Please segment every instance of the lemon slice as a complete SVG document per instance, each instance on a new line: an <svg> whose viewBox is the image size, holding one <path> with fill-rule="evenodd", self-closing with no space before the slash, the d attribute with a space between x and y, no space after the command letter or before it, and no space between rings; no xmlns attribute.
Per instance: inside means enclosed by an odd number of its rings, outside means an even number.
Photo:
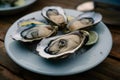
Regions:
<svg viewBox="0 0 120 80"><path fill-rule="evenodd" d="M94 31L89 31L89 39L87 43L85 44L87 45L91 45L95 44L98 40L98 33Z"/></svg>
<svg viewBox="0 0 120 80"><path fill-rule="evenodd" d="M68 22L72 21L74 18L73 16L67 16Z"/></svg>
<svg viewBox="0 0 120 80"><path fill-rule="evenodd" d="M25 21L24 21L20 23L19 22L19 26L23 27L30 24L34 24L38 25L45 24L43 23L38 21L32 20L27 20Z"/></svg>
<svg viewBox="0 0 120 80"><path fill-rule="evenodd" d="M23 6L25 4L25 0L18 0L13 4L16 6Z"/></svg>

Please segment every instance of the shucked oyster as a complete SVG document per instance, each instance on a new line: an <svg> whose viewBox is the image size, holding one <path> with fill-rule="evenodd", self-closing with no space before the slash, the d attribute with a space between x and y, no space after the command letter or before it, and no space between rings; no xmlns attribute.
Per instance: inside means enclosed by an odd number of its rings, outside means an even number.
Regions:
<svg viewBox="0 0 120 80"><path fill-rule="evenodd" d="M67 28L70 30L68 31L72 31L82 29L89 28L89 27L94 25L100 22L102 18L101 14L93 12L88 12L84 13L80 15L73 20L69 23L68 22Z"/></svg>
<svg viewBox="0 0 120 80"><path fill-rule="evenodd" d="M34 19L30 19L28 20L24 20L18 23L18 28L14 34L12 36L13 39L25 42L31 42L35 40L39 40L43 38L48 37L55 33L56 33L56 29L50 25L48 25L39 21L38 21Z"/></svg>
<svg viewBox="0 0 120 80"><path fill-rule="evenodd" d="M86 31L75 31L73 32L72 32L68 34L54 37L48 38L43 39L38 45L36 50L40 53L39 54L41 57L49 59L50 58L63 58L67 56L72 53L73 53L80 48L87 42L89 33Z"/></svg>
<svg viewBox="0 0 120 80"><path fill-rule="evenodd" d="M64 10L60 7L54 6L50 6L52 7L47 7L43 8L41 13L43 16L44 17L50 22L51 22L56 25L59 26L60 29L65 27L65 26L67 23L67 17L65 15Z"/></svg>

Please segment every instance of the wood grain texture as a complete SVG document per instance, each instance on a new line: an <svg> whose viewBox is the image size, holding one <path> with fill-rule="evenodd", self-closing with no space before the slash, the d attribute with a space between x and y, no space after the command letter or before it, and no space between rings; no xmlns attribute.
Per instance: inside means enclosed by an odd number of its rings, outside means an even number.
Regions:
<svg viewBox="0 0 120 80"><path fill-rule="evenodd" d="M37 0L37 2L30 7L25 11L12 15L6 16L0 16L0 80L55 80L53 79L58 80L120 80L120 26L112 25L107 25L111 32L113 41L113 46L109 56L99 65L92 69L83 73L79 74L78 74L67 76L58 77L48 76L43 75L34 73L30 71L28 71L19 66L11 60L7 54L7 53L4 46L4 38L6 33L9 28L16 20L25 15L32 12L40 10L44 7L47 6L52 6L50 5L56 6L60 6L64 8L68 8L75 9L76 6L81 3L85 1L86 0Z"/></svg>
<svg viewBox="0 0 120 80"><path fill-rule="evenodd" d="M113 45L110 55L118 59L119 61L120 59L120 26L111 25L107 25L111 32L112 37L113 41Z"/></svg>
<svg viewBox="0 0 120 80"><path fill-rule="evenodd" d="M23 79L20 77L19 77L12 73L8 70L0 65L0 80L25 80Z"/></svg>
<svg viewBox="0 0 120 80"><path fill-rule="evenodd" d="M19 74L20 69L18 65L13 62L6 53L6 52L3 42L0 41L0 64L4 66L13 72L17 74L18 72Z"/></svg>

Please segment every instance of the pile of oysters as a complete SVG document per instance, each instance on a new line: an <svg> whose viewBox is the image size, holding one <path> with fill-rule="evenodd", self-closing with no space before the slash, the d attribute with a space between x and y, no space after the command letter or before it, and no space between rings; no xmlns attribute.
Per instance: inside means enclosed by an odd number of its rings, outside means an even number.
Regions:
<svg viewBox="0 0 120 80"><path fill-rule="evenodd" d="M41 40L40 41L37 46L36 51L38 51L39 55L44 58L49 59L59 59L64 58L71 54L76 53L74 52L81 48L88 42L89 38L89 29L101 21L102 17L101 14L94 12L86 12L78 16L71 20L69 20L64 11L61 7L57 6L48 6L50 7L46 7L41 10L41 15L45 18L48 23L44 23L44 22L34 19L29 19L18 22L18 28L12 36L13 39L18 41L27 42L32 42L37 40ZM61 35L55 35L59 32L58 31L65 33Z"/></svg>

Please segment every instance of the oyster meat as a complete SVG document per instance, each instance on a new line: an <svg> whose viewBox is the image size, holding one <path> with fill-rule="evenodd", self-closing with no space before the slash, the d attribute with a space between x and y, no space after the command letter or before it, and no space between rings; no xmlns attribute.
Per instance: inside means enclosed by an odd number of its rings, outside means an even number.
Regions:
<svg viewBox="0 0 120 80"><path fill-rule="evenodd" d="M88 41L88 37L89 33L86 31L75 31L70 33L69 33L65 35L55 36L56 37L47 38L43 39L38 45L36 50L39 52L39 55L45 58L62 58L66 57L72 53L76 53L74 52L76 51L80 48Z"/></svg>
<svg viewBox="0 0 120 80"><path fill-rule="evenodd" d="M67 18L65 14L63 9L60 7L54 6L50 6L52 7L47 7L43 8L41 14L44 16L42 17L46 17L44 18L48 20L48 22L51 22L56 25L59 26L60 29L65 27L65 26L67 23Z"/></svg>
<svg viewBox="0 0 120 80"><path fill-rule="evenodd" d="M56 30L53 26L49 25L46 24L41 22L34 19L30 19L28 20L24 20L18 23L18 28L14 34L12 36L13 39L25 42L31 42L37 40L39 40L43 38L48 37L56 33Z"/></svg>
<svg viewBox="0 0 120 80"><path fill-rule="evenodd" d="M80 15L73 20L68 23L67 27L69 31L71 31L83 29L88 28L98 23L102 20L102 18L101 14L93 12L87 12L85 13L84 13Z"/></svg>

